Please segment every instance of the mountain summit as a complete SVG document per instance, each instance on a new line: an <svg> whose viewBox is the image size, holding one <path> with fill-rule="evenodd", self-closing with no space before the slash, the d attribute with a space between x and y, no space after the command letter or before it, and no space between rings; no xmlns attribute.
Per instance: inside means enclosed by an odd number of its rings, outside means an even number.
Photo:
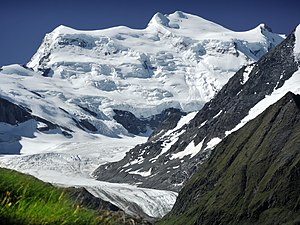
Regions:
<svg viewBox="0 0 300 225"><path fill-rule="evenodd" d="M142 135L147 137L168 114L170 108L174 108L184 112L189 112L201 109L205 103L215 95L235 72L243 66L255 62L282 41L282 37L269 31L261 25L252 30L243 32L235 32L199 17L181 12L176 12L169 15L155 14L145 29L139 30L126 27L117 27L95 31L80 31L64 26L59 26L50 33L46 35L39 49L26 66L11 65L2 68L1 82L6 84L1 87L1 96L15 104L31 110L31 114L44 119L55 126L46 132L52 132L62 135L57 138L65 142L76 142L84 136L86 141L94 140L94 135L116 138L123 136ZM132 118L128 123L121 119L122 114ZM34 142L41 138L45 133L39 133ZM27 143L22 143L23 150L27 149ZM39 126L47 126L38 121Z"/></svg>
<svg viewBox="0 0 300 225"><path fill-rule="evenodd" d="M79 31L61 26L46 36L40 47L27 66L41 72L44 76L48 76L70 80L74 86L87 86L95 89L98 95L112 104L100 105L100 110L108 113L108 106L121 110L128 110L138 116L147 116L158 113L167 107L179 108L185 111L199 110L203 104L212 98L215 94L242 65L246 65L256 61L283 40L279 35L270 32L261 25L251 31L239 32L231 31L221 26L196 16L181 12L176 12L169 15L164 15L160 13L155 14L146 28L142 30L132 29L125 27L118 27L95 31ZM121 93L123 98L111 94L115 91Z"/></svg>

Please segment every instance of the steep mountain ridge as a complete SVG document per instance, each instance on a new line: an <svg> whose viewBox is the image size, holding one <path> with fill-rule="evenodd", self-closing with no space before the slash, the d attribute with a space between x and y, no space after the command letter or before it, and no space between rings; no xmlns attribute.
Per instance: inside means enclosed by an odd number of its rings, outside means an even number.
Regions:
<svg viewBox="0 0 300 225"><path fill-rule="evenodd" d="M118 162L100 166L94 173L98 179L113 182L123 182L135 183L141 186L162 189L167 189L177 191L181 189L183 183L194 173L197 168L209 155L211 151L222 139L233 131L238 129L248 121L256 116L261 112L269 105L275 102L287 92L292 90L299 94L299 64L295 55L295 47L299 40L295 41L297 30L291 34L280 44L274 49L260 59L257 63L241 68L218 93L210 102L206 103L204 107L184 124L172 130L159 129L150 137L146 143L137 146L133 149L129 151L124 159Z"/></svg>
<svg viewBox="0 0 300 225"><path fill-rule="evenodd" d="M247 123L244 127L228 136L216 147L208 161L199 167L199 170L195 173L182 190L172 210L159 224L176 224L297 224L300 220L299 184L300 158L299 150L300 144L299 140L300 122L300 96L289 92L285 96L253 120Z"/></svg>

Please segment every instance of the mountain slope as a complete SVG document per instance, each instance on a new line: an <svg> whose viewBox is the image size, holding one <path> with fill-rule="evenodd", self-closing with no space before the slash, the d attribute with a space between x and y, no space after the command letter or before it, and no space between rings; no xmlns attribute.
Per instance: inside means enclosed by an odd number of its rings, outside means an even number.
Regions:
<svg viewBox="0 0 300 225"><path fill-rule="evenodd" d="M180 116L203 107L240 67L256 61L284 39L273 32L265 25L260 25L250 31L235 32L196 16L181 12L176 12L169 15L155 14L145 29L139 30L122 27L118 27L96 31L79 31L62 25L44 37L43 43L27 65L11 65L0 68L0 95L2 99L9 101L13 108L20 108L29 115L25 120L12 124L0 120L0 145L7 146L5 150L0 148L0 154L21 154L16 156L6 155L0 158L0 165L6 167L29 173L45 181L61 185L84 187L98 197L105 198L129 213L135 214L143 211L151 217L161 217L170 210L177 196L175 192L139 188L135 185L113 184L94 180L91 173L100 165L122 159L127 151L138 144L145 142L153 130L161 123L164 129L177 129ZM132 171L132 175L139 174L146 176L150 173L150 168L140 171ZM180 123L192 119L189 113ZM166 151L170 144L164 143Z"/></svg>
<svg viewBox="0 0 300 225"><path fill-rule="evenodd" d="M31 176L7 169L0 168L0 222L2 225L37 224L131 224L133 221L139 224L148 224L147 222L130 217L115 206L107 202L97 199L83 189L70 189L58 188L43 182Z"/></svg>
<svg viewBox="0 0 300 225"><path fill-rule="evenodd" d="M209 155L214 146L230 133L240 127L263 111L267 106L275 102L287 92L292 90L296 93L300 93L299 85L300 85L298 65L296 54L296 47L300 40L295 41L298 29L292 33L280 44L260 59L257 63L241 68L216 95L210 102L206 103L202 109L196 114L190 114L182 118L185 123L178 122L179 126L176 126L177 121L172 121L172 129L168 130L162 127L153 134L146 143L137 146L126 154L125 158L120 161L106 165L100 166L93 174L100 180L115 182L124 182L137 183L141 186L162 189L166 189L179 191L182 185L194 172L197 168Z"/></svg>
<svg viewBox="0 0 300 225"><path fill-rule="evenodd" d="M228 136L216 147L209 160L201 166L195 175L189 180L180 193L172 211L159 223L162 224L260 224L296 224L300 222L300 203L299 199L300 171L300 96L289 92L281 99L256 118L248 123L244 127Z"/></svg>

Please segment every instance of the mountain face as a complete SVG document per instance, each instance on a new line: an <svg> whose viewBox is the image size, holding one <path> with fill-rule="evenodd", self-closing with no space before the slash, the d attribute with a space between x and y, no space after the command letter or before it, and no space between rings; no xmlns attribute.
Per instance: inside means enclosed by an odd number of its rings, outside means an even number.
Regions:
<svg viewBox="0 0 300 225"><path fill-rule="evenodd" d="M300 174L300 96L289 92L275 104L266 109L263 113L240 129L227 137L216 147L208 161L203 164L182 189L172 210L159 224L176 224L298 224L300 220L300 205L299 196Z"/></svg>
<svg viewBox="0 0 300 225"><path fill-rule="evenodd" d="M196 113L192 111L201 109L206 102L210 100L241 67L254 63L280 43L284 39L262 24L250 31L240 32L233 32L221 26L196 16L180 12L176 12L169 15L155 14L145 29L139 30L122 27L118 27L96 31L80 31L61 26L45 36L43 43L27 65L12 65L0 67L0 96L3 100L0 104L0 146L7 146L0 149L0 154L19 154L21 155L0 157L0 165L33 175L43 180L57 185L83 187L95 196L111 202L129 214L138 214L142 211L150 217L162 217L170 210L175 201L177 193L136 187L136 183L146 187L165 188L179 191L182 182L193 173L198 163L209 155L209 151L200 155L194 148L195 142L189 145L190 137L185 140L182 135L189 135L188 129L192 131L192 135L196 134L197 127L186 128L186 123L194 118ZM100 165L121 160L127 151L135 146L135 150L130 152L125 159L124 170L118 169L120 176L116 176L116 181L129 182L135 185L114 184L94 180L91 173ZM172 164L165 156L171 146L177 154L172 157ZM190 164L183 163L190 155L192 159ZM152 164L141 168L150 158ZM150 145L137 145L146 142L148 136ZM108 172L104 178L116 173ZM7 113L14 115L8 118ZM203 144L209 143L208 138ZM186 145L185 151L181 152Z"/></svg>
<svg viewBox="0 0 300 225"><path fill-rule="evenodd" d="M235 130L241 127L248 121L254 118L269 105L275 102L288 91L294 91L299 94L299 78L297 48L300 38L295 41L299 29L296 30L274 49L264 56L257 62L241 68L218 93L212 100L205 104L203 108L196 114L194 113L188 115L178 122L177 126L173 124L174 129L168 130L163 128L159 129L150 137L146 143L137 146L131 150L126 154L125 158L120 161L100 166L93 174L100 180L115 182L124 182L135 183L143 187L149 187L161 189L165 189L177 191L181 189L183 183L196 171L197 167L207 159L213 149L222 139Z"/></svg>
<svg viewBox="0 0 300 225"><path fill-rule="evenodd" d="M19 143L21 139L25 137L30 138L34 138L34 132L38 131L41 132L45 132L56 129L58 132L68 138L72 137L71 130L52 123L44 119L37 116L33 115L31 110L21 105L15 104L5 99L0 97L0 123L2 123L0 127L0 144L1 142L0 154L20 154L20 150L23 146Z"/></svg>
<svg viewBox="0 0 300 225"><path fill-rule="evenodd" d="M46 36L38 50L27 65L9 65L1 68L1 83L6 84L1 87L0 94L13 103L31 110L33 114L61 127L66 128L61 131L53 131L62 142L76 142L84 136L88 141L99 135L115 138L140 134L148 136L166 116L162 115L170 108L178 109L183 112L189 112L201 109L205 103L213 97L236 71L243 66L255 62L281 42L284 38L271 32L268 27L262 24L250 31L240 32L231 31L221 26L196 16L181 12L176 12L169 15L155 14L145 29L137 30L124 27L118 27L95 31L79 31L64 26L60 26ZM36 136L35 140L44 139L44 132ZM123 114L131 117L126 122L121 118ZM27 149L27 145L23 143L22 151Z"/></svg>
<svg viewBox="0 0 300 225"><path fill-rule="evenodd" d="M221 26L192 15L180 12L165 16L159 13L152 18L145 30L135 30L125 27L119 27L97 31L77 31L62 25L46 36L42 44L27 66L41 72L43 76L66 80L74 89L78 89L90 96L92 94L85 89L93 90L92 98L97 98L97 103L89 100L87 95L73 100L81 102L84 97L86 102L85 107L91 109L92 105L97 104L98 108L92 110L99 114L105 114L110 120L114 114L113 110L128 111L138 117L147 117L157 114L170 107L177 108L187 112L198 110L209 100L213 97L216 93L240 67L256 61L283 40L279 35L273 33L263 24L254 29L246 32L233 32Z"/></svg>
<svg viewBox="0 0 300 225"><path fill-rule="evenodd" d="M170 108L163 110L160 114L154 115L147 118L137 118L131 113L127 111L118 110L114 110L115 116L114 114L113 118L131 133L137 135L141 134L142 133L146 133L148 129L155 130L159 127L164 123L172 118L177 118L178 121L182 115L186 115L187 114L183 112L178 109Z"/></svg>

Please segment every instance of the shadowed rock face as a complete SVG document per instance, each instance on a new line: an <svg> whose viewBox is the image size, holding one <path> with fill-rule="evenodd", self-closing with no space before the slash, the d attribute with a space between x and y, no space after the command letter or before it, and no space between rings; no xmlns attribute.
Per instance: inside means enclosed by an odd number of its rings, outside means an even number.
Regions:
<svg viewBox="0 0 300 225"><path fill-rule="evenodd" d="M22 148L20 141L22 137L29 137L33 139L35 131L44 132L55 129L63 135L67 137L72 137L72 130L60 126L37 116L33 115L31 110L20 105L14 103L2 98L0 98L0 154L19 154ZM38 123L45 124L41 127L37 127Z"/></svg>
<svg viewBox="0 0 300 225"><path fill-rule="evenodd" d="M300 109L299 105L300 97L290 92L277 102L271 106L255 119L247 123L244 127L228 136L216 147L208 161L199 167L198 171L194 174L181 191L172 211L159 223L164 225L173 224L273 224L298 224L300 220L300 188Z"/></svg>
<svg viewBox="0 0 300 225"><path fill-rule="evenodd" d="M15 125L26 121L30 119L32 119L32 117L30 113L30 110L12 103L5 99L1 98L0 99L0 122L9 123L7 124Z"/></svg>
<svg viewBox="0 0 300 225"><path fill-rule="evenodd" d="M280 44L268 53L253 65L253 69L249 73L249 80L244 79L245 73L250 68L244 67L239 70L210 102L206 103L203 108L198 113L189 123L178 130L166 135L167 129L160 128L149 138L147 142L130 150L124 159L118 162L102 166L97 169L94 174L98 179L107 181L137 183L142 187L146 187L179 191L182 187L182 185L210 155L211 149L207 148L210 141L215 138L224 139L226 131L232 130L248 114L249 110L268 95L283 85L285 81L291 77L298 69L298 65L294 58L294 52L295 35L292 33ZM201 143L203 144L197 155L191 158L190 155L179 158L172 159L172 155L186 149L188 145L193 142L195 147ZM145 177L137 174L130 173L130 171L146 172L151 170L151 175ZM174 128L178 120L170 121L168 128ZM167 151L163 151L166 145L169 145Z"/></svg>
<svg viewBox="0 0 300 225"><path fill-rule="evenodd" d="M164 110L159 114L157 114L147 118L138 118L132 113L128 111L118 110L115 109L114 112L115 114L113 118L131 133L137 135L142 134L147 132L148 128L150 128L154 130L161 126L162 123L167 124L165 123L168 123L163 121L169 120L173 118L178 121L182 115L185 115L185 113L180 111L179 109L171 108Z"/></svg>
<svg viewBox="0 0 300 225"><path fill-rule="evenodd" d="M80 205L101 211L102 210L106 210L115 211L113 212L121 211L121 209L111 203L95 197L91 194L84 188L66 188L66 192L70 194L70 199L76 202L76 204Z"/></svg>

